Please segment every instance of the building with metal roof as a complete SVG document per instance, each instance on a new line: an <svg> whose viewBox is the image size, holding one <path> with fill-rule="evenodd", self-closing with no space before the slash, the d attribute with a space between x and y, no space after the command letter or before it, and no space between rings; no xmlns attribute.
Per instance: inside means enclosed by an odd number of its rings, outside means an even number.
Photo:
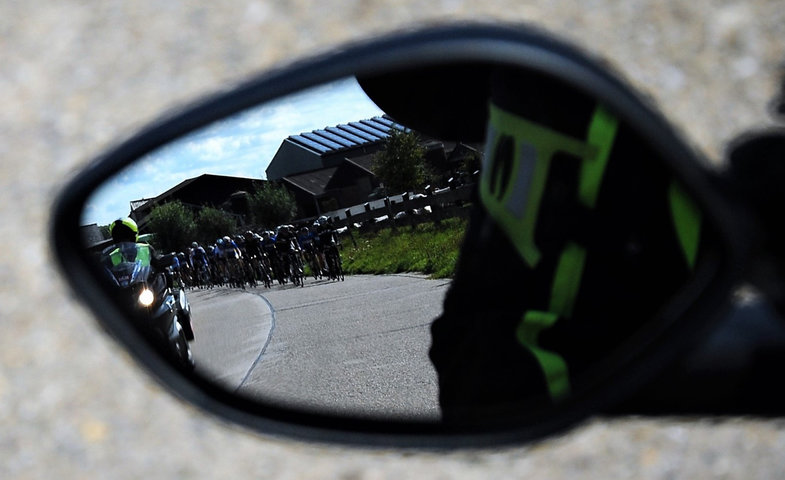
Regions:
<svg viewBox="0 0 785 480"><path fill-rule="evenodd" d="M381 149L385 140L393 130L408 131L408 129L386 116L382 116L302 133L287 137L282 143L266 170L267 180L277 180L290 176L325 168L337 167L346 159L371 154Z"/></svg>
<svg viewBox="0 0 785 480"><path fill-rule="evenodd" d="M303 217L317 216L325 212L366 202L380 188L380 182L373 172L374 155L384 148L386 140L394 130L408 132L412 130L394 121L391 117L385 115L364 120L356 121L290 136L284 140L266 170L267 180L282 182L294 196ZM473 148L452 142L445 142L418 133L421 145L425 148L425 157L435 174L444 173L448 178L460 159L475 152Z"/></svg>
<svg viewBox="0 0 785 480"><path fill-rule="evenodd" d="M324 212L367 201L368 194L379 186L379 181L371 170L373 154L368 154L363 156L343 160L338 166L319 169L288 176L281 179L287 190L293 194L303 217L317 216Z"/></svg>

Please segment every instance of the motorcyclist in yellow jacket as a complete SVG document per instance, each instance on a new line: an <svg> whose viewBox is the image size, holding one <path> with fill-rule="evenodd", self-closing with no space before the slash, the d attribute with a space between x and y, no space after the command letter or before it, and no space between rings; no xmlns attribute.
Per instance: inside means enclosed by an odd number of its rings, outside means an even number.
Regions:
<svg viewBox="0 0 785 480"><path fill-rule="evenodd" d="M134 261L137 259L141 260L143 266L150 266L153 261L158 258L157 254L152 246L146 243L137 243L138 235L138 227L135 221L129 217L122 217L112 222L109 226L109 231L114 243L112 246L106 248L102 253L102 258L109 258L112 264L116 265L124 261ZM135 244L137 248L133 249L124 249L120 246L126 242ZM127 255L134 255L136 258L126 258Z"/></svg>

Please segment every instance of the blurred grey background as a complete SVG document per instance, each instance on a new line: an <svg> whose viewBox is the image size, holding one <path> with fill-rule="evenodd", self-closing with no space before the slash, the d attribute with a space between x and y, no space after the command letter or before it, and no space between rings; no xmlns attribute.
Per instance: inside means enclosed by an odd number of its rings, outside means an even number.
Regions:
<svg viewBox="0 0 785 480"><path fill-rule="evenodd" d="M343 479L460 478L781 478L785 468L785 421L736 418L651 420L644 418L593 420L565 435L531 445L487 451L444 454L355 449L305 444L261 436L206 416L169 395L131 363L75 300L54 269L46 235L51 202L65 181L93 157L163 112L277 64L394 29L459 19L532 22L597 54L658 103L691 142L719 162L725 142L747 129L769 123L765 108L776 91L785 56L785 10L780 0L662 2L655 0L552 0L535 2L439 0L430 2L365 0L193 2L154 0L88 2L73 0L25 2L10 0L0 3L0 291L0 479L54 478L339 478Z"/></svg>

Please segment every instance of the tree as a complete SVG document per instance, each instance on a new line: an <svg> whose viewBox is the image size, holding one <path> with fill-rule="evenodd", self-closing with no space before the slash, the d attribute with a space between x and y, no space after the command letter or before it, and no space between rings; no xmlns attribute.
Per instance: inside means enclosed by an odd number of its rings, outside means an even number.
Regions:
<svg viewBox="0 0 785 480"><path fill-rule="evenodd" d="M428 170L425 164L425 149L420 145L418 136L414 133L392 130L390 136L386 139L384 148L375 154L373 168L375 174L390 193L401 193L407 191L414 191L422 187L428 177Z"/></svg>
<svg viewBox="0 0 785 480"><path fill-rule="evenodd" d="M238 226L234 217L228 213L220 209L212 207L206 207L201 209L197 215L195 220L197 227L196 238L203 246L208 245L214 242L219 238L233 233Z"/></svg>
<svg viewBox="0 0 785 480"><path fill-rule="evenodd" d="M179 201L173 201L153 208L150 214L148 228L151 232L155 233L156 245L153 245L163 252L169 252L182 250L192 242L196 231L196 226L192 212Z"/></svg>
<svg viewBox="0 0 785 480"><path fill-rule="evenodd" d="M271 182L267 182L249 196L250 210L255 223L259 225L263 225L271 228L275 226L291 222L296 216L298 211L296 202L292 194L282 185Z"/></svg>

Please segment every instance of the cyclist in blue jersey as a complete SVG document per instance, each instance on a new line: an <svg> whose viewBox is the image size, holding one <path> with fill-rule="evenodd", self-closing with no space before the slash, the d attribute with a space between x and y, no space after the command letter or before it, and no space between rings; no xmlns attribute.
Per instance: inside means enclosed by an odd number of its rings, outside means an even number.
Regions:
<svg viewBox="0 0 785 480"><path fill-rule="evenodd" d="M196 285L202 288L208 286L210 283L209 263L206 250L196 242L193 242L190 248L188 261L191 267Z"/></svg>

